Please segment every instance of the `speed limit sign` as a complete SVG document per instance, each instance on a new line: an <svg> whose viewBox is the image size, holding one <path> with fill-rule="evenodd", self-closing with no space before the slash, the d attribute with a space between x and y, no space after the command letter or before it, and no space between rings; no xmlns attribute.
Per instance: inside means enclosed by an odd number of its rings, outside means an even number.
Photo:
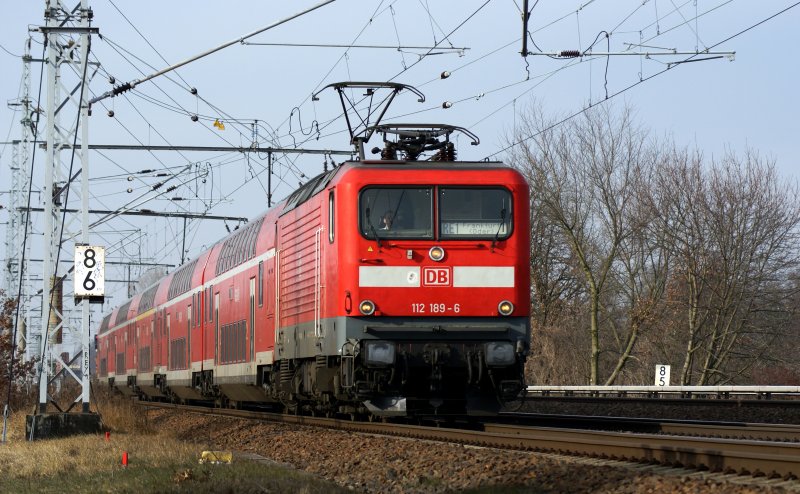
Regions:
<svg viewBox="0 0 800 494"><path fill-rule="evenodd" d="M100 246L75 245L74 293L75 298L95 298L104 296L104 284L105 254L104 247Z"/></svg>

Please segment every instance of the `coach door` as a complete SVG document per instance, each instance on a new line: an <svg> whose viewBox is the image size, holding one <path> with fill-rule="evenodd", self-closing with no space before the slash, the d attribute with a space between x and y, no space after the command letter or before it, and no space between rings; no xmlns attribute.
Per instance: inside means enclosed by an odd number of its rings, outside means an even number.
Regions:
<svg viewBox="0 0 800 494"><path fill-rule="evenodd" d="M191 368L191 338L192 322L193 320L192 315L193 305L189 305L187 308L187 346L186 350L187 354L187 368Z"/></svg>
<svg viewBox="0 0 800 494"><path fill-rule="evenodd" d="M254 341L255 331L254 332L255 325L255 313L256 291L256 277L250 278L250 329L249 334L250 346L250 361L255 361L255 344L254 346L255 340Z"/></svg>
<svg viewBox="0 0 800 494"><path fill-rule="evenodd" d="M117 333L110 334L108 339L107 356L107 365L109 369L110 369L113 365L113 372L109 371L109 373L112 377L116 377L116 351L117 343L116 341L117 337Z"/></svg>
<svg viewBox="0 0 800 494"><path fill-rule="evenodd" d="M214 358L215 364L219 364L219 331L220 327L219 322L219 294L218 292L214 294L214 304L213 311L214 309L215 346L215 353Z"/></svg>
<svg viewBox="0 0 800 494"><path fill-rule="evenodd" d="M155 372L154 361L153 355L155 350L154 347L156 342L155 331L155 314L151 320L150 327L150 333L149 356L149 369Z"/></svg>
<svg viewBox="0 0 800 494"><path fill-rule="evenodd" d="M135 327L134 349L133 354L134 370L138 371L139 367L141 364L140 358L139 351L141 347L141 338L140 334L141 326L137 324L136 323Z"/></svg>
<svg viewBox="0 0 800 494"><path fill-rule="evenodd" d="M173 366L172 355L171 356L172 351L171 336L171 314L166 314L166 330L167 336L166 340L167 348L167 369L171 370Z"/></svg>
<svg viewBox="0 0 800 494"><path fill-rule="evenodd" d="M314 328L315 336L318 337L321 335L320 329L321 319L321 278L322 274L321 257L321 247L322 243L321 239L323 229L320 227L315 233L315 255L314 288Z"/></svg>

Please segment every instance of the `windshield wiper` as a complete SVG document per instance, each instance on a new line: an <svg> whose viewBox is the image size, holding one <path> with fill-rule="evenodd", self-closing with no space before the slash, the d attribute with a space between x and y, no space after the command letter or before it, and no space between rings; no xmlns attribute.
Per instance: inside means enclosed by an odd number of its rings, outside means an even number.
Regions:
<svg viewBox="0 0 800 494"><path fill-rule="evenodd" d="M373 235L374 236L377 243L378 248L380 249L381 247L381 243L380 238L377 232L371 222L368 223L370 231Z"/></svg>
<svg viewBox="0 0 800 494"><path fill-rule="evenodd" d="M365 213L366 211L367 223L369 228L369 232L373 235L377 243L377 245L379 249L381 248L381 244L379 236L373 225L371 221L370 214L370 208L367 207Z"/></svg>
<svg viewBox="0 0 800 494"><path fill-rule="evenodd" d="M500 223L497 231L493 239L491 246L491 250L493 253L496 244L499 239L500 232L505 223L506 213L506 209L502 207L500 214Z"/></svg>

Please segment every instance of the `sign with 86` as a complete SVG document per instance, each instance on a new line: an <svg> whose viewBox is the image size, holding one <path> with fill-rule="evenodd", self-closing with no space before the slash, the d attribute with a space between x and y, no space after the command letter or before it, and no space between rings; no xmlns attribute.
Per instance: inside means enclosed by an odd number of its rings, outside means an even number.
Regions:
<svg viewBox="0 0 800 494"><path fill-rule="evenodd" d="M104 296L104 284L105 254L104 247L100 246L75 245L74 293L75 298L92 298Z"/></svg>

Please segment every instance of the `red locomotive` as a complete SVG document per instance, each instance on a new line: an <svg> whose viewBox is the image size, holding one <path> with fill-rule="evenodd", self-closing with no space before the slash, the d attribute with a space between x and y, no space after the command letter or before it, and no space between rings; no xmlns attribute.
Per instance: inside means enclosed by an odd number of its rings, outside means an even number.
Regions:
<svg viewBox="0 0 800 494"><path fill-rule="evenodd" d="M495 412L503 401L515 399L523 388L523 367L529 344L529 188L521 174L502 163L447 161L454 154L448 137L455 127L385 126L372 129L399 138L381 151L384 159L349 161L310 180L286 199L107 315L96 336L98 377L149 399L212 400L225 407L249 402L271 403L297 413L394 415ZM412 161L423 150L437 149L436 161ZM406 159L393 159L399 151Z"/></svg>

